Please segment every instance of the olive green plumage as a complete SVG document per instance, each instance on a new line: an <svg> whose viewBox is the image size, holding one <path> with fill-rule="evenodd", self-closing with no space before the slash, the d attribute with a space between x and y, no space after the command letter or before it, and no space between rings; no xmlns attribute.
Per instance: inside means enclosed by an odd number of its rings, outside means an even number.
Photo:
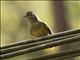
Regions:
<svg viewBox="0 0 80 60"><path fill-rule="evenodd" d="M30 31L31 35L35 37L39 37L46 36L49 34L52 34L51 31L48 26L44 23L39 21L35 14L32 13L32 11L31 11L27 12L27 13L25 17L27 17L31 24Z"/></svg>

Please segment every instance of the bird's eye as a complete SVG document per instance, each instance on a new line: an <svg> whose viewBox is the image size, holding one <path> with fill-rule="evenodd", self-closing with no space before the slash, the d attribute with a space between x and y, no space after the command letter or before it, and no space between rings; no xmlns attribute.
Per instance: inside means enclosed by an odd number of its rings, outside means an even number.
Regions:
<svg viewBox="0 0 80 60"><path fill-rule="evenodd" d="M29 15L32 17L34 15Z"/></svg>

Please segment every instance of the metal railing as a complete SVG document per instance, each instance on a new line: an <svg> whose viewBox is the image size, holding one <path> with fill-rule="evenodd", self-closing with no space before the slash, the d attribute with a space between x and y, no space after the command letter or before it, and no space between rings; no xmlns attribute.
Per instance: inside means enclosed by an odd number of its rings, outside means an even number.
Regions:
<svg viewBox="0 0 80 60"><path fill-rule="evenodd" d="M75 42L80 41L80 29L74 29L76 30L71 30L58 33L54 34L55 35L46 36L38 38L26 40L14 43L13 43L6 45L0 47L1 49L0 53L1 51L1 58L0 56L1 59L5 59L13 57L20 55L29 53L41 50L46 48L50 48L56 46L58 46L64 44ZM34 58L31 60L35 60L33 59L38 60L38 58L41 59L39 58L44 59L43 57L46 57L44 56L42 57ZM57 54L58 56L62 56L60 54L64 53L66 56L66 53L64 52ZM77 53L77 52L74 52L76 51L74 50L69 50L71 51L72 51L72 52L77 54ZM80 53L80 49L77 49L75 50L78 51L78 53L79 53ZM51 55L52 56L54 56L54 59L56 55ZM68 50L67 54L69 52Z"/></svg>
<svg viewBox="0 0 80 60"><path fill-rule="evenodd" d="M54 59L52 60L56 59L54 60L58 59L58 60L62 59L69 58L77 56L80 56L80 48L76 48L78 49L67 50L69 51L64 51L59 53L47 55L42 56L30 59L27 60L43 60Z"/></svg>

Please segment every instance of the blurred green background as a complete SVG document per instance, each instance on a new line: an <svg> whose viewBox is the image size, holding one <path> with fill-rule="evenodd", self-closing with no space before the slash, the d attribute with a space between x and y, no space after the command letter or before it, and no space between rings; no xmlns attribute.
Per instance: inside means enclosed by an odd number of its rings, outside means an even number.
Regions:
<svg viewBox="0 0 80 60"><path fill-rule="evenodd" d="M31 11L35 12L38 16L40 20L41 21L45 23L50 27L53 32L53 33L57 33L56 29L54 28L57 27L56 24L58 25L60 24L55 23L55 19L56 21L55 16L54 6L53 2L55 1L1 1L1 45L3 45L15 42L24 40L33 38L33 36L31 36L29 30L30 32L29 28L30 30L30 25L28 21L23 18L25 17L23 17L26 13L27 11ZM71 29L75 29L80 28L80 1L64 1L63 3L65 8L66 8L67 11L65 11L66 15L66 19L70 27L68 28ZM30 58L31 53L30 55L26 55L26 57L24 56L19 56L14 58L10 58L10 60L15 60L13 59L17 60L17 59L21 60L25 60L27 58L25 57ZM46 53L58 52L59 48L60 47L55 47L54 51L51 49L47 49L43 52ZM35 54L35 55L36 57L36 53L35 53L34 52L32 56ZM80 58L77 58L77 60L80 59Z"/></svg>

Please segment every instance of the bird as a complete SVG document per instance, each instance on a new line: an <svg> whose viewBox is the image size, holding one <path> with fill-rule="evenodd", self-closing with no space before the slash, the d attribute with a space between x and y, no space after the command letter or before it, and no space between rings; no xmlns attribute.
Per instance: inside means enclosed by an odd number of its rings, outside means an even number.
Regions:
<svg viewBox="0 0 80 60"><path fill-rule="evenodd" d="M32 12L32 11L28 11L24 17L27 18L27 21L28 19L31 25L30 30L31 35L35 37L41 37L46 36L52 34L52 33L49 27L43 22L39 21L38 17L36 16L37 15Z"/></svg>

